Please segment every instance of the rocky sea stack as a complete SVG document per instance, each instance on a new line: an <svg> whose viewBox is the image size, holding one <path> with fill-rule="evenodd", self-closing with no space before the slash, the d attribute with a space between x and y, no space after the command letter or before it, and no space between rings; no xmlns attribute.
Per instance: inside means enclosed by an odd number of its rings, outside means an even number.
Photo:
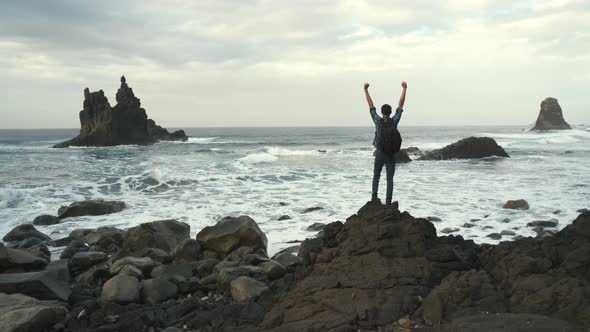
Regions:
<svg viewBox="0 0 590 332"><path fill-rule="evenodd" d="M431 151L423 155L419 160L437 160L460 159L472 159L489 157L493 156L504 157L509 157L509 156L502 147L498 145L494 139L487 137L469 137L444 147L444 148Z"/></svg>
<svg viewBox="0 0 590 332"><path fill-rule="evenodd" d="M564 119L562 110L559 104L557 99L549 97L542 101L541 106L540 112L534 127L530 130L562 130L571 129L570 125Z"/></svg>
<svg viewBox="0 0 590 332"><path fill-rule="evenodd" d="M133 144L142 145L154 143L159 140L188 140L185 132L181 130L171 133L159 126L147 116L145 109L141 107L140 99L136 97L132 89L128 85L124 76L121 76L121 85L117 92L116 97L117 104L112 108L102 90L91 92L87 87L84 91L83 109L79 115L81 124L80 135L70 140L60 143L53 147L60 148L72 146L109 146Z"/></svg>

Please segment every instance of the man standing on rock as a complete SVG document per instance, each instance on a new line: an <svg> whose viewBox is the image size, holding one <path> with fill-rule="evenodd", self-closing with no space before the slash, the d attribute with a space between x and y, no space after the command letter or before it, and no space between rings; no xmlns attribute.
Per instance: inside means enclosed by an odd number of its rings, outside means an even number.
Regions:
<svg viewBox="0 0 590 332"><path fill-rule="evenodd" d="M387 184L386 201L386 205L396 208L399 206L397 201L392 204L393 188L393 179L395 171L395 153L399 152L402 140L397 127L402 115L405 101L407 86L405 81L401 83L402 89L402 93L395 114L391 118L392 108L389 104L384 104L381 108L382 118L378 115L368 90L370 83L364 83L364 90L366 99L370 109L370 114L375 124L376 129L373 144L376 149L375 153L374 172L372 186L372 201L379 202L378 193L379 182L382 169L385 164L386 168Z"/></svg>

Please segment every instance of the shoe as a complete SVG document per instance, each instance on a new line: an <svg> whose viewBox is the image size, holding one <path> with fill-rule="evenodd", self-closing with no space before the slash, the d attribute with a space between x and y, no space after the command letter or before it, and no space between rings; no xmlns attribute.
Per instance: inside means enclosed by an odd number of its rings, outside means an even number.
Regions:
<svg viewBox="0 0 590 332"><path fill-rule="evenodd" d="M394 201L394 202L386 204L388 208L390 208L394 209L399 210L399 205L398 201Z"/></svg>
<svg viewBox="0 0 590 332"><path fill-rule="evenodd" d="M381 205L382 203L381 201L376 194L373 194L370 202L369 203L377 205Z"/></svg>

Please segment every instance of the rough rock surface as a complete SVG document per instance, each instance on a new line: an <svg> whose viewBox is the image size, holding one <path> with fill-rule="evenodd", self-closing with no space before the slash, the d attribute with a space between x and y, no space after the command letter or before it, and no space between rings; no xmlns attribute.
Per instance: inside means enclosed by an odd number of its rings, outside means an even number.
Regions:
<svg viewBox="0 0 590 332"><path fill-rule="evenodd" d="M18 241L22 241L31 238L37 238L46 241L51 240L49 236L39 231L31 224L23 224L14 228L3 237L3 241L8 242Z"/></svg>
<svg viewBox="0 0 590 332"><path fill-rule="evenodd" d="M549 97L541 102L541 108L537 119L535 125L531 130L558 130L571 129L570 125L564 119L562 110L556 98Z"/></svg>
<svg viewBox="0 0 590 332"><path fill-rule="evenodd" d="M63 279L55 270L46 270L38 272L16 273L10 273L0 274L0 292L9 294L20 293L33 297L40 300L56 300L67 301L71 291L68 283L62 280Z"/></svg>
<svg viewBox="0 0 590 332"><path fill-rule="evenodd" d="M123 247L118 258L123 257L129 254L137 255L143 250L147 248L155 248L163 250L167 252L171 252L183 241L189 238L190 226L185 223L179 222L175 220L161 220L142 224L135 227L128 229L123 243Z"/></svg>
<svg viewBox="0 0 590 332"><path fill-rule="evenodd" d="M529 204L526 200L522 199L517 199L519 200L510 200L506 202L503 206L504 209L511 209L524 210L528 210L529 208Z"/></svg>
<svg viewBox="0 0 590 332"><path fill-rule="evenodd" d="M493 156L505 157L509 157L502 147L498 145L494 139L486 137L468 137L452 144L448 145L441 149L434 150L424 154L419 160L436 160L459 159L466 159L481 158Z"/></svg>
<svg viewBox="0 0 590 332"><path fill-rule="evenodd" d="M63 206L59 208L58 213L58 218L63 218L81 216L93 216L109 214L119 212L123 210L126 206L124 202L120 201L89 200L88 200L71 203L69 206Z"/></svg>
<svg viewBox="0 0 590 332"><path fill-rule="evenodd" d="M247 216L241 216L237 218L229 217L224 218L215 225L206 227L197 234L196 238L205 249L211 250L220 254L225 255L242 246L246 246L255 249L260 248L266 250L267 246L267 240L266 236L260 229L254 220Z"/></svg>
<svg viewBox="0 0 590 332"><path fill-rule="evenodd" d="M11 272L19 272L34 271L39 270L45 267L48 263L48 261L33 255L25 251L18 249L8 248L0 244L0 273Z"/></svg>
<svg viewBox="0 0 590 332"><path fill-rule="evenodd" d="M40 301L22 294L16 294L8 295L0 292L0 331L7 332L23 332L44 331L49 330L56 324L62 321L65 317L68 311L64 305L53 301Z"/></svg>
<svg viewBox="0 0 590 332"><path fill-rule="evenodd" d="M81 127L79 136L53 146L59 148L74 146L107 146L135 144L140 145L153 143L160 139L171 140L187 140L187 136L181 131L170 134L164 129L156 125L153 120L148 119L145 109L141 108L140 99L136 97L132 89L128 85L124 76L121 76L121 85L116 95L117 104L112 108L102 90L91 93L87 87L84 91L83 109L79 115Z"/></svg>
<svg viewBox="0 0 590 332"><path fill-rule="evenodd" d="M105 301L120 303L129 303L138 302L140 297L140 284L138 279L134 277L125 275L117 275L105 283L102 290L101 299Z"/></svg>
<svg viewBox="0 0 590 332"><path fill-rule="evenodd" d="M266 284L262 282L252 278L243 276L237 278L231 282L231 295L234 300L238 302L253 301L257 299L260 295L269 290Z"/></svg>
<svg viewBox="0 0 590 332"><path fill-rule="evenodd" d="M50 215L41 215L36 217L33 221L33 225L42 225L40 226L52 225L57 224L61 222L60 218Z"/></svg>

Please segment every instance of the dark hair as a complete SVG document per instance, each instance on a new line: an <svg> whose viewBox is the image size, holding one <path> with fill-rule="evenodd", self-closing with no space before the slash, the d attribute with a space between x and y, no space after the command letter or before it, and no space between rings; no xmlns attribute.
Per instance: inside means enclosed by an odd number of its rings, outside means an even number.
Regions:
<svg viewBox="0 0 590 332"><path fill-rule="evenodd" d="M392 107L388 104L384 104L381 108L381 112L385 115L390 115L392 112Z"/></svg>

